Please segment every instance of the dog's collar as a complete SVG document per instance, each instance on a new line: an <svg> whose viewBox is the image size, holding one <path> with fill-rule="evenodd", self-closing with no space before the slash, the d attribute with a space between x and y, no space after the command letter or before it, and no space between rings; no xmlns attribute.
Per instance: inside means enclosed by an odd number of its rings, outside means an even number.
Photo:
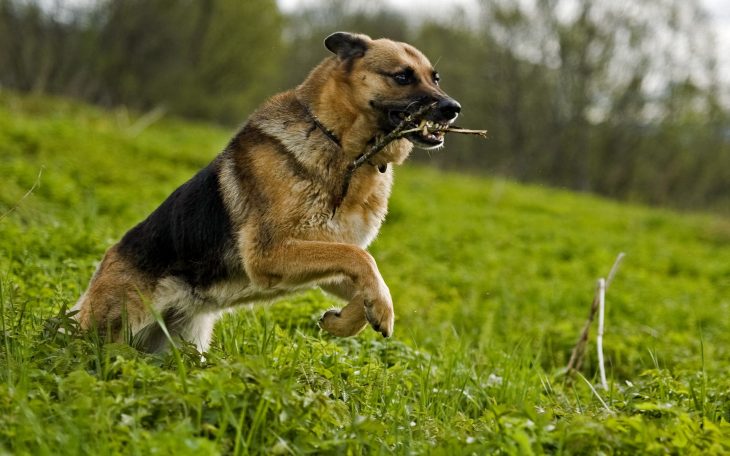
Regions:
<svg viewBox="0 0 730 456"><path fill-rule="evenodd" d="M312 121L316 128L320 129L333 143L339 147L341 147L341 143L340 140L336 134L324 125L322 123L318 118L310 109L307 105L300 100L298 100Z"/></svg>
<svg viewBox="0 0 730 456"><path fill-rule="evenodd" d="M310 109L306 104L297 98L297 100L301 105L304 109L314 124L314 128L318 128L336 145L341 148L341 144L340 140L337 135L324 125L318 118ZM369 161L368 163L377 168L380 173L385 173L387 170L387 163L383 164L377 165Z"/></svg>

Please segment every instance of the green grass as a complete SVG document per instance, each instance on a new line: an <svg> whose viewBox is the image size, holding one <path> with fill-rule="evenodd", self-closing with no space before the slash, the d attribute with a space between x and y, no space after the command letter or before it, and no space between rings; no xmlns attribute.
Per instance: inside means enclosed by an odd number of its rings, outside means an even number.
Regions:
<svg viewBox="0 0 730 456"><path fill-rule="evenodd" d="M625 205L584 195L410 167L398 169L390 215L372 249L395 300L397 321L394 339L384 340L371 331L352 339L336 339L320 332L315 320L335 302L315 290L272 305L238 310L217 325L213 347L204 362L188 347L162 357L145 356L124 345L103 343L91 335L61 335L55 329L65 321L53 317L78 298L105 249L220 150L233 132L210 126L164 120L138 133L134 117L122 111L104 112L67 101L0 94L0 215L18 206L0 222L0 454L470 454L719 454L730 452L730 220ZM610 389L597 389L608 410L586 384L598 385L593 340L579 378L569 383L562 372L588 312L596 279L605 275L620 250L628 254L608 294L604 344ZM41 172L39 186L23 200Z"/></svg>

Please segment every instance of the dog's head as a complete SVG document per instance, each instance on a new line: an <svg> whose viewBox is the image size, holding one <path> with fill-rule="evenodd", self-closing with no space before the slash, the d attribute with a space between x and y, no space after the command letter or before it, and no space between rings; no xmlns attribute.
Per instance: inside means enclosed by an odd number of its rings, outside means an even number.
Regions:
<svg viewBox="0 0 730 456"><path fill-rule="evenodd" d="M426 120L438 124L451 124L457 117L461 108L459 103L447 95L439 86L439 75L427 58L418 50L409 44L383 39L374 40L366 35L336 32L325 39L325 46L337 56L342 75L349 89L350 102L361 112L371 112L377 129L384 133L390 132L408 116L428 104L435 107L426 112L423 119L413 119L409 129L418 127L421 120ZM426 129L407 134L406 138L420 148L429 149L443 146L444 136L442 132L430 132Z"/></svg>

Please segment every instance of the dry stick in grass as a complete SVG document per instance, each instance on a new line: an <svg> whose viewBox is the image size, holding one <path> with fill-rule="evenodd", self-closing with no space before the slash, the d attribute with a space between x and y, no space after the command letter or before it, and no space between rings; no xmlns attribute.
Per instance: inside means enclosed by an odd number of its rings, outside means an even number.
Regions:
<svg viewBox="0 0 730 456"><path fill-rule="evenodd" d="M619 265L624 256L623 252L618 255L612 267L606 280L602 278L598 281L599 303L599 314L597 334L596 345L597 343L597 353L599 365L599 371L601 383L604 390L608 390L608 386L606 378L605 369L603 349L604 318L605 312L605 294L608 286L613 279L617 271Z"/></svg>
<svg viewBox="0 0 730 456"><path fill-rule="evenodd" d="M605 410L611 414L615 414L614 413L604 400L601 397L593 386L580 372L576 372L580 377L587 385L592 392L603 406Z"/></svg>
<svg viewBox="0 0 730 456"><path fill-rule="evenodd" d="M589 333L590 326L600 305L600 292L599 287L597 287L588 318L581 332L579 339L573 349L567 368L568 375L574 370L579 370L582 364ZM612 281L625 254L621 252L617 257L611 269L605 282L604 293Z"/></svg>
<svg viewBox="0 0 730 456"><path fill-rule="evenodd" d="M613 280L620 264L623 259L625 255L625 253L621 252L617 257L607 277L606 284L606 290L610 284Z"/></svg>
<svg viewBox="0 0 730 456"><path fill-rule="evenodd" d="M8 216L13 212L18 209L23 201L32 194L35 189L39 186L42 174L44 167L41 167L35 182L29 190L17 201L15 205L2 214L0 216L0 221L4 220Z"/></svg>
<svg viewBox="0 0 730 456"><path fill-rule="evenodd" d="M597 354L599 366L599 371L601 384L604 390L608 389L604 365L603 346L604 319L605 309L605 302L606 280L602 278L598 281L599 304L598 315L598 323L596 343L597 347Z"/></svg>
<svg viewBox="0 0 730 456"><path fill-rule="evenodd" d="M590 326L598 309L598 294L596 290L588 318L582 330L579 338L571 353L571 357L567 366L567 371L569 375L574 370L579 370L582 364L584 353L588 338Z"/></svg>
<svg viewBox="0 0 730 456"><path fill-rule="evenodd" d="M350 181L356 169L368 161L393 141L401 138L410 133L421 131L425 127L421 127L406 129L409 123L420 118L436 107L437 103L433 103L423 106L403 119L395 129L381 138L376 140L375 144L367 151L358 157L346 168L340 193L334 197L332 217L346 196L349 188ZM487 138L487 130L472 130L453 126L448 127L437 131L478 135Z"/></svg>

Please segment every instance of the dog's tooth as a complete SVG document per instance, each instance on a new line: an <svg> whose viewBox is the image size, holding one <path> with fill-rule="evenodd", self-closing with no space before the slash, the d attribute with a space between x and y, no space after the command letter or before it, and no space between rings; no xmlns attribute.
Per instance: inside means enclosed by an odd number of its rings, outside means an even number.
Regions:
<svg viewBox="0 0 730 456"><path fill-rule="evenodd" d="M418 127L419 129L423 128L427 125L427 121L424 119L422 119Z"/></svg>
<svg viewBox="0 0 730 456"><path fill-rule="evenodd" d="M424 125L422 129L422 135L424 136L428 136L428 130L427 125Z"/></svg>

